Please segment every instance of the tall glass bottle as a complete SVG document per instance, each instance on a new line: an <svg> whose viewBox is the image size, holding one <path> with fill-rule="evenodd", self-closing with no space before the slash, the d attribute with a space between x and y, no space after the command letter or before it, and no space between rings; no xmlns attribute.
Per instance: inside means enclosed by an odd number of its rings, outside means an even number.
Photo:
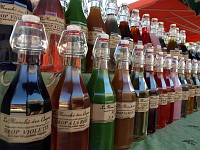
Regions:
<svg viewBox="0 0 200 150"><path fill-rule="evenodd" d="M182 102L181 111L181 115L182 117L186 117L187 113L188 104L189 92L188 84L187 83L185 73L185 61L184 57L181 57L179 60L179 66L178 73L179 79L181 83L182 87Z"/></svg>
<svg viewBox="0 0 200 150"><path fill-rule="evenodd" d="M195 86L195 92L194 107L194 111L198 111L200 108L200 84L197 73L198 69L198 64L197 60L194 59L192 62L192 79Z"/></svg>
<svg viewBox="0 0 200 150"><path fill-rule="evenodd" d="M178 70L179 66L178 61L178 56L172 56L172 67L171 78L174 84L175 92L175 96L174 111L174 120L177 120L181 118L181 114L182 98L182 86L178 76Z"/></svg>
<svg viewBox="0 0 200 150"><path fill-rule="evenodd" d="M171 78L171 71L172 65L171 54L165 54L164 57L164 70L163 75L164 73L164 79L167 87L168 95L167 107L166 118L166 122L167 124L171 124L173 122L174 110L174 104L175 100L176 96L175 98L175 93L174 84Z"/></svg>
<svg viewBox="0 0 200 150"><path fill-rule="evenodd" d="M94 47L93 52L94 66L91 77L87 85L88 92L91 100L91 112L90 131L90 135L89 150L111 150L113 149L114 133L114 122L115 118L116 106L115 96L112 88L111 85L108 73L108 60L110 59L109 40L109 35L107 34L102 33L97 36Z"/></svg>
<svg viewBox="0 0 200 150"><path fill-rule="evenodd" d="M142 40L139 28L140 24L140 20L139 11L138 9L133 9L131 15L132 13L131 17L130 21L131 20L130 24L131 28L131 32L134 43L137 44L137 42Z"/></svg>
<svg viewBox="0 0 200 150"><path fill-rule="evenodd" d="M132 85L129 73L129 41L127 40L121 40L117 47L115 51L115 57L117 64L115 71L114 77L112 83L116 96L116 116L115 123L114 144L114 148L117 149L126 149L130 147L133 141L133 137L135 110L135 105L136 97L133 86Z"/></svg>
<svg viewBox="0 0 200 150"><path fill-rule="evenodd" d="M164 63L163 58L163 52L157 52L156 55L155 72L154 77L157 84L158 89L159 93L159 101L158 110L157 129L162 128L166 126L166 119L167 109L168 93L166 84L164 79L163 72L163 64L164 66L163 61Z"/></svg>
<svg viewBox="0 0 200 150"><path fill-rule="evenodd" d="M149 96L150 94L149 103L149 107L148 124L148 128L147 130L148 134L151 134L155 132L156 131L157 119L158 106L159 98L157 85L154 78L154 52L153 47L149 47L145 52L145 64L144 69L145 67L144 76L145 80L149 90Z"/></svg>
<svg viewBox="0 0 200 150"><path fill-rule="evenodd" d="M101 33L105 30L105 26L102 17L101 12L102 0L91 0L89 1L90 7L90 11L89 15L87 19L88 35L88 51L86 57L86 72L92 72L93 64L92 56L92 52L95 41L97 34Z"/></svg>
<svg viewBox="0 0 200 150"><path fill-rule="evenodd" d="M187 59L186 62L186 66L185 70L186 68L185 72L186 78L188 85L189 92L188 103L188 108L187 112L188 114L192 114L194 110L194 104L195 92L195 88L192 78L191 74L192 66L191 59Z"/></svg>
<svg viewBox="0 0 200 150"><path fill-rule="evenodd" d="M150 18L149 14L143 14L142 21L141 19L142 25L142 38L143 44L151 43L151 40L149 32L150 34Z"/></svg>
<svg viewBox="0 0 200 150"><path fill-rule="evenodd" d="M170 25L169 36L169 41L167 45L167 52L170 53L170 50L176 50L174 49L179 47L178 46L176 39L177 34L176 30L177 32L176 28L176 24L172 24Z"/></svg>
<svg viewBox="0 0 200 150"><path fill-rule="evenodd" d="M64 65L62 73L57 85L52 95L52 106L53 110L52 129L52 150L62 150L66 149L73 150L87 150L89 142L89 132L90 110L90 103L88 94L85 86L82 79L81 72L81 57L86 53L86 49L82 49L81 44L86 41L82 35L80 26L74 25L69 25L66 30L62 32L61 38L58 44L59 50L59 54L63 57L64 61Z"/></svg>
<svg viewBox="0 0 200 150"><path fill-rule="evenodd" d="M182 55L183 55L185 59L188 59L188 54L189 56L188 51L188 50L185 44L186 42L186 31L185 30L181 30L180 33L180 41L178 45L180 50L182 51Z"/></svg>
<svg viewBox="0 0 200 150"><path fill-rule="evenodd" d="M0 131L1 137L0 146L2 150L14 150L18 149L23 150L50 150L51 132L51 103L50 98L42 78L39 65L42 63L41 55L45 52L48 44L46 35L43 26L44 25L40 23L40 19L36 16L30 15L23 15L21 20L16 22L12 33L10 39L10 43L12 48L15 53L18 53L18 66L14 77L3 99L1 107L1 127Z"/></svg>
<svg viewBox="0 0 200 150"><path fill-rule="evenodd" d="M121 38L120 33L121 35L120 30L117 23L117 12L118 8L117 4L117 0L107 0L107 4L105 9L106 11L106 15L105 28L106 32L110 37L110 55L109 66L109 70L113 72L115 69L115 64L114 53L115 49Z"/></svg>
<svg viewBox="0 0 200 150"><path fill-rule="evenodd" d="M30 0L1 0L0 3L1 7L0 8L1 16L0 29L0 70L16 70L16 65L14 65L17 61L17 54L13 52L10 46L9 41L10 36L13 29L13 26L17 20L20 20L23 14L30 14L28 13L32 12L32 6Z"/></svg>
<svg viewBox="0 0 200 150"><path fill-rule="evenodd" d="M49 42L49 46L46 53L43 57L43 63L41 67L41 70L47 72L61 72L63 64L62 58L59 54L57 48L58 43L61 34L64 29L65 25L65 19L63 10L59 0L40 0L38 4L36 10L35 8L34 14L40 17L41 21L45 26L45 30L46 29Z"/></svg>
<svg viewBox="0 0 200 150"><path fill-rule="evenodd" d="M164 27L164 23L162 22L158 22L157 36L158 37L162 48L165 48L166 46L164 39L164 32L165 34Z"/></svg>
<svg viewBox="0 0 200 150"><path fill-rule="evenodd" d="M133 134L134 138L134 141L140 141L144 139L146 137L147 133L148 118L149 104L149 91L146 83L144 77L144 67L143 69L144 63L144 54L143 49L144 47L141 42L138 42L138 43L135 47L133 55L134 57L134 68L131 76L131 80L136 93L136 104L135 115L134 130Z"/></svg>
<svg viewBox="0 0 200 150"><path fill-rule="evenodd" d="M85 0L70 0L68 8L65 13L66 24L68 25L73 24L80 26L82 30L85 34L87 40L88 33L87 22L87 21L83 11L82 2ZM81 68L82 72L85 72L86 68L86 60L84 55L82 58L81 64Z"/></svg>

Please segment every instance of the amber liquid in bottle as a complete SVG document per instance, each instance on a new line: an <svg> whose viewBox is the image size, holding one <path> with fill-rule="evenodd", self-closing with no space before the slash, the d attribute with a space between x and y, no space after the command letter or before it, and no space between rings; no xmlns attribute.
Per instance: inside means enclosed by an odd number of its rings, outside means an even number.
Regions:
<svg viewBox="0 0 200 150"><path fill-rule="evenodd" d="M57 47L60 37L61 34L64 29L65 23L65 19L63 10L59 0L40 0L38 4L36 10L35 8L34 15L35 15L39 16L41 19L41 21L44 25L45 26L48 38L49 44L48 48L46 52L43 57L43 63L41 67L41 71L50 72L61 72L63 64L62 57L59 55Z"/></svg>
<svg viewBox="0 0 200 150"><path fill-rule="evenodd" d="M123 39L127 39L132 38L131 32L129 26L128 22L124 21L121 21L119 25L119 28L121 32L121 38Z"/></svg>
<svg viewBox="0 0 200 150"><path fill-rule="evenodd" d="M64 66L61 76L55 89L52 95L53 120L52 135L52 150L88 150L89 138L89 128L84 126L87 124L82 122L87 121L87 119L90 105L89 96L87 92L87 90L84 84L80 73L81 59L82 58L65 58L64 63L65 68ZM68 129L63 128L63 131L61 125L61 129L58 128L59 124L62 125L62 121L66 124L66 120L62 120L57 119L56 123L56 118L58 116L54 116L54 113L56 113L56 111L63 113L63 112L67 114L66 111L69 111L68 115L72 113L76 114L83 113L85 118L77 118L78 120L72 117L71 118L70 122L67 123L70 127L70 128L67 126ZM72 125L78 126L77 128ZM63 119L67 119L67 116L66 118ZM88 122L89 124L89 119Z"/></svg>
<svg viewBox="0 0 200 150"><path fill-rule="evenodd" d="M175 50L175 48L178 48L178 45L174 38L175 37L170 37L170 39L167 46L167 52L169 55L170 51L171 50Z"/></svg>
<svg viewBox="0 0 200 150"><path fill-rule="evenodd" d="M114 144L114 148L117 149L125 149L130 147L133 141L134 120L135 110L135 103L136 97L130 78L128 68L128 62L118 62L118 65L116 71L115 69L115 74L112 83L114 91L115 91L117 104L116 105L117 112L116 113L115 125ZM122 68L121 66L127 66L126 68ZM126 114L128 113L129 115Z"/></svg>
<svg viewBox="0 0 200 150"><path fill-rule="evenodd" d="M92 52L95 40L98 33L103 33L101 32L105 30L105 26L101 15L100 4L98 3L101 3L94 0L91 0L91 6L89 15L87 19L88 35L88 51L86 57L86 72L92 72L93 66L92 56Z"/></svg>
<svg viewBox="0 0 200 150"><path fill-rule="evenodd" d="M134 43L138 43L137 42L142 40L140 33L139 28L138 26L131 26L131 33Z"/></svg>

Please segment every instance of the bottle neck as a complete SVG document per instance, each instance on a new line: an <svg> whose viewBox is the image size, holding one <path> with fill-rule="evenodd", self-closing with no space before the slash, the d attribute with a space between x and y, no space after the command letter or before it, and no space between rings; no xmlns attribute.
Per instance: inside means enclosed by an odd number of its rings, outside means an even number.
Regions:
<svg viewBox="0 0 200 150"><path fill-rule="evenodd" d="M81 58L80 58L66 57L68 58L64 58L63 61L63 65L66 66L70 66L75 67L81 69Z"/></svg>
<svg viewBox="0 0 200 150"><path fill-rule="evenodd" d="M129 22L129 17L125 15L120 15L119 19L121 23L122 22Z"/></svg>
<svg viewBox="0 0 200 150"><path fill-rule="evenodd" d="M130 70L129 69L129 62L118 61L116 67L118 69Z"/></svg>
<svg viewBox="0 0 200 150"><path fill-rule="evenodd" d="M101 4L102 3L96 0L93 0L89 3L91 3L91 7L99 7L100 10Z"/></svg>
<svg viewBox="0 0 200 150"><path fill-rule="evenodd" d="M134 69L135 72L139 72L141 74L145 73L144 72L144 66L141 64L135 64Z"/></svg>
<svg viewBox="0 0 200 150"><path fill-rule="evenodd" d="M178 72L180 74L185 74L185 70L183 69L179 69Z"/></svg>
<svg viewBox="0 0 200 150"><path fill-rule="evenodd" d="M165 68L163 69L163 73L164 73L166 77L170 77L171 73L171 69L167 68Z"/></svg>
<svg viewBox="0 0 200 150"><path fill-rule="evenodd" d="M177 73L178 71L178 69L176 68L172 68L172 72Z"/></svg>
<svg viewBox="0 0 200 150"><path fill-rule="evenodd" d="M102 69L108 69L108 60L104 59L97 58L93 60L93 68Z"/></svg>
<svg viewBox="0 0 200 150"><path fill-rule="evenodd" d="M156 67L156 72L159 73L163 73L163 67L159 66Z"/></svg>
<svg viewBox="0 0 200 150"><path fill-rule="evenodd" d="M154 70L154 66L150 65L145 65L145 72L153 72Z"/></svg>
<svg viewBox="0 0 200 150"><path fill-rule="evenodd" d="M43 57L42 52L26 51L19 51L18 54L18 63L21 64L30 64L41 65L42 63Z"/></svg>

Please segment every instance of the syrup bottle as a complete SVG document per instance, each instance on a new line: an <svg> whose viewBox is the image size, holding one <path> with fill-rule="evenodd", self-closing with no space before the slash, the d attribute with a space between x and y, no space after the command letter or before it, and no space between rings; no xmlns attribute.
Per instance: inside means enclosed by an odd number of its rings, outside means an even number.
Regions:
<svg viewBox="0 0 200 150"><path fill-rule="evenodd" d="M135 109L136 97L133 86L132 85L129 73L129 41L127 40L121 40L117 47L116 48L115 53L115 57L117 64L115 71L114 77L112 83L116 96L116 114L115 125L114 144L114 148L117 149L126 149L130 147L133 141L134 120L135 118Z"/></svg>
<svg viewBox="0 0 200 150"><path fill-rule="evenodd" d="M89 142L89 132L90 110L90 105L89 96L86 88L83 82L81 74L81 57L85 55L88 49L83 49L81 45L83 41L87 46L85 37L84 37L80 27L76 25L68 25L66 30L64 30L59 41L58 46L59 53L63 58L64 62L64 66L59 80L52 95L53 118L52 123L52 149L61 150L65 149L74 150L87 150Z"/></svg>
<svg viewBox="0 0 200 150"><path fill-rule="evenodd" d="M186 31L185 30L181 30L180 33L180 41L178 45L180 50L182 50L182 56L186 59L188 59L188 50L185 44L186 42Z"/></svg>
<svg viewBox="0 0 200 150"><path fill-rule="evenodd" d="M170 33L169 37L169 41L167 45L167 52L170 53L170 50L176 50L174 49L179 47L178 46L176 39L177 39L176 35L177 36L176 24L171 24L170 26L169 35Z"/></svg>
<svg viewBox="0 0 200 150"><path fill-rule="evenodd" d="M41 70L45 72L61 72L63 65L62 57L59 55L57 47L59 39L61 34L64 29L65 25L65 19L63 10L59 0L40 0L38 4L36 10L35 8L34 14L40 17L41 21L45 26L45 30L46 29L49 42L49 46L46 53L43 57L43 63L41 67Z"/></svg>
<svg viewBox="0 0 200 150"><path fill-rule="evenodd" d="M90 6L90 11L89 15L87 19L88 35L88 51L86 57L86 72L92 72L93 66L92 54L93 48L95 42L96 36L100 33L101 33L105 30L105 26L103 21L101 12L102 0L90 0L89 3L91 7Z"/></svg>
<svg viewBox="0 0 200 150"><path fill-rule="evenodd" d="M88 92L91 100L91 114L90 129L90 133L89 150L95 150L93 149L104 150L112 150L113 148L114 134L114 124L116 109L116 105L115 96L112 88L111 85L108 73L108 62L110 58L109 39L109 35L104 33L97 35L96 41L94 45L93 53L94 67L91 76L87 85Z"/></svg>
<svg viewBox="0 0 200 150"><path fill-rule="evenodd" d="M10 39L10 44L13 50L13 52L18 53L18 64L16 72L14 77L2 101L1 110L1 126L0 133L2 138L0 141L0 146L2 150L17 150L15 149L24 150L51 150L51 117L52 113L51 108L51 103L49 95L45 85L43 81L39 66L42 62L41 58L47 47L48 43L44 27L40 22L40 18L36 16L30 15L23 15L21 20L17 21L13 29ZM12 129L13 132L5 132L9 130ZM15 134L12 133L16 130ZM10 121L8 120L13 120L14 122Z"/></svg>
<svg viewBox="0 0 200 150"><path fill-rule="evenodd" d="M191 59L187 59L186 62L186 66L185 70L186 68L185 72L186 78L188 85L189 92L188 103L188 108L187 112L188 114L192 114L194 110L194 106L195 92L195 88L192 78L191 74L192 66Z"/></svg>
<svg viewBox="0 0 200 150"><path fill-rule="evenodd" d="M140 141L144 139L146 137L147 133L148 120L149 102L149 91L146 83L144 77L144 67L143 69L144 63L144 53L143 49L144 47L141 42L138 42L138 43L135 47L133 55L134 57L134 69L131 76L131 80L136 93L136 105L135 114L134 131L133 135L134 137L134 141Z"/></svg>
<svg viewBox="0 0 200 150"><path fill-rule="evenodd" d="M166 46L164 39L164 32L165 34L164 27L164 23L162 22L158 22L157 36L159 39L162 49L164 49Z"/></svg>
<svg viewBox="0 0 200 150"><path fill-rule="evenodd" d="M159 98L158 90L157 85L154 78L154 51L152 45L150 48L149 46L145 52L145 64L144 69L145 67L144 76L145 80L149 90L149 96L150 94L149 103L149 107L148 124L148 128L147 130L148 134L151 134L155 132L156 131L157 119L158 106Z"/></svg>
<svg viewBox="0 0 200 150"><path fill-rule="evenodd" d="M120 33L121 35L120 30L117 23L117 16L116 18L118 8L117 4L117 0L107 0L107 4L105 9L106 11L106 15L105 28L106 32L110 37L110 58L111 58L109 62L109 71L114 72L115 68L115 62L114 55L115 49L121 38Z"/></svg>
<svg viewBox="0 0 200 150"><path fill-rule="evenodd" d="M149 14L143 14L142 21L141 19L142 25L142 38L143 44L151 43L151 40L149 32L150 34L150 18Z"/></svg>
<svg viewBox="0 0 200 150"><path fill-rule="evenodd" d="M164 57L164 77L167 88L168 94L167 109L167 113L166 122L167 124L171 124L173 122L174 110L174 104L176 97L175 98L175 93L174 84L171 78L171 71L172 65L171 54L165 54Z"/></svg>
<svg viewBox="0 0 200 150"><path fill-rule="evenodd" d="M131 32L134 43L137 44L137 42L142 40L139 28L140 24L140 20L139 11L138 9L133 9L131 15L132 13L131 17L131 21L130 24L131 28Z"/></svg>
<svg viewBox="0 0 200 150"><path fill-rule="evenodd" d="M1 0L0 3L1 7L0 10L1 14L0 33L0 70L10 70L15 71L16 69L17 58L17 54L13 52L10 46L9 41L10 36L13 29L13 26L17 20L20 20L23 14L30 14L32 11L32 6L30 0Z"/></svg>
<svg viewBox="0 0 200 150"><path fill-rule="evenodd" d="M185 71L185 61L184 57L181 57L179 60L179 66L178 73L179 79L182 85L182 102L181 111L181 115L182 117L186 117L187 113L188 104L189 92L189 87L186 80Z"/></svg>
<svg viewBox="0 0 200 150"><path fill-rule="evenodd" d="M155 72L154 77L158 87L159 95L159 100L158 111L157 128L162 128L166 126L167 107L168 95L167 87L164 79L163 70L164 61L163 60L163 52L157 52L156 55L156 59Z"/></svg>

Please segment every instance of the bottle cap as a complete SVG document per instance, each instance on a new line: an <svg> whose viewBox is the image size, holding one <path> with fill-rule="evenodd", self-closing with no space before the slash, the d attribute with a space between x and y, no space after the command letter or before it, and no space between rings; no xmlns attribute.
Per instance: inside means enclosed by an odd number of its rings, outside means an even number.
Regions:
<svg viewBox="0 0 200 150"><path fill-rule="evenodd" d="M38 16L32 15L23 15L22 17L22 21L27 22L31 22L40 23L40 18Z"/></svg>
<svg viewBox="0 0 200 150"><path fill-rule="evenodd" d="M179 70L185 70L185 58L184 57L180 57L179 60Z"/></svg>
<svg viewBox="0 0 200 150"><path fill-rule="evenodd" d="M142 27L148 27L149 29L150 25L150 18L149 14L143 14L142 21L141 19L142 24Z"/></svg>
<svg viewBox="0 0 200 150"><path fill-rule="evenodd" d="M117 4L117 0L107 0L105 10L107 15L108 14L115 14L116 16L118 8Z"/></svg>
<svg viewBox="0 0 200 150"><path fill-rule="evenodd" d="M186 68L184 69L189 70L191 71L192 70L192 66L191 59L186 59Z"/></svg>

